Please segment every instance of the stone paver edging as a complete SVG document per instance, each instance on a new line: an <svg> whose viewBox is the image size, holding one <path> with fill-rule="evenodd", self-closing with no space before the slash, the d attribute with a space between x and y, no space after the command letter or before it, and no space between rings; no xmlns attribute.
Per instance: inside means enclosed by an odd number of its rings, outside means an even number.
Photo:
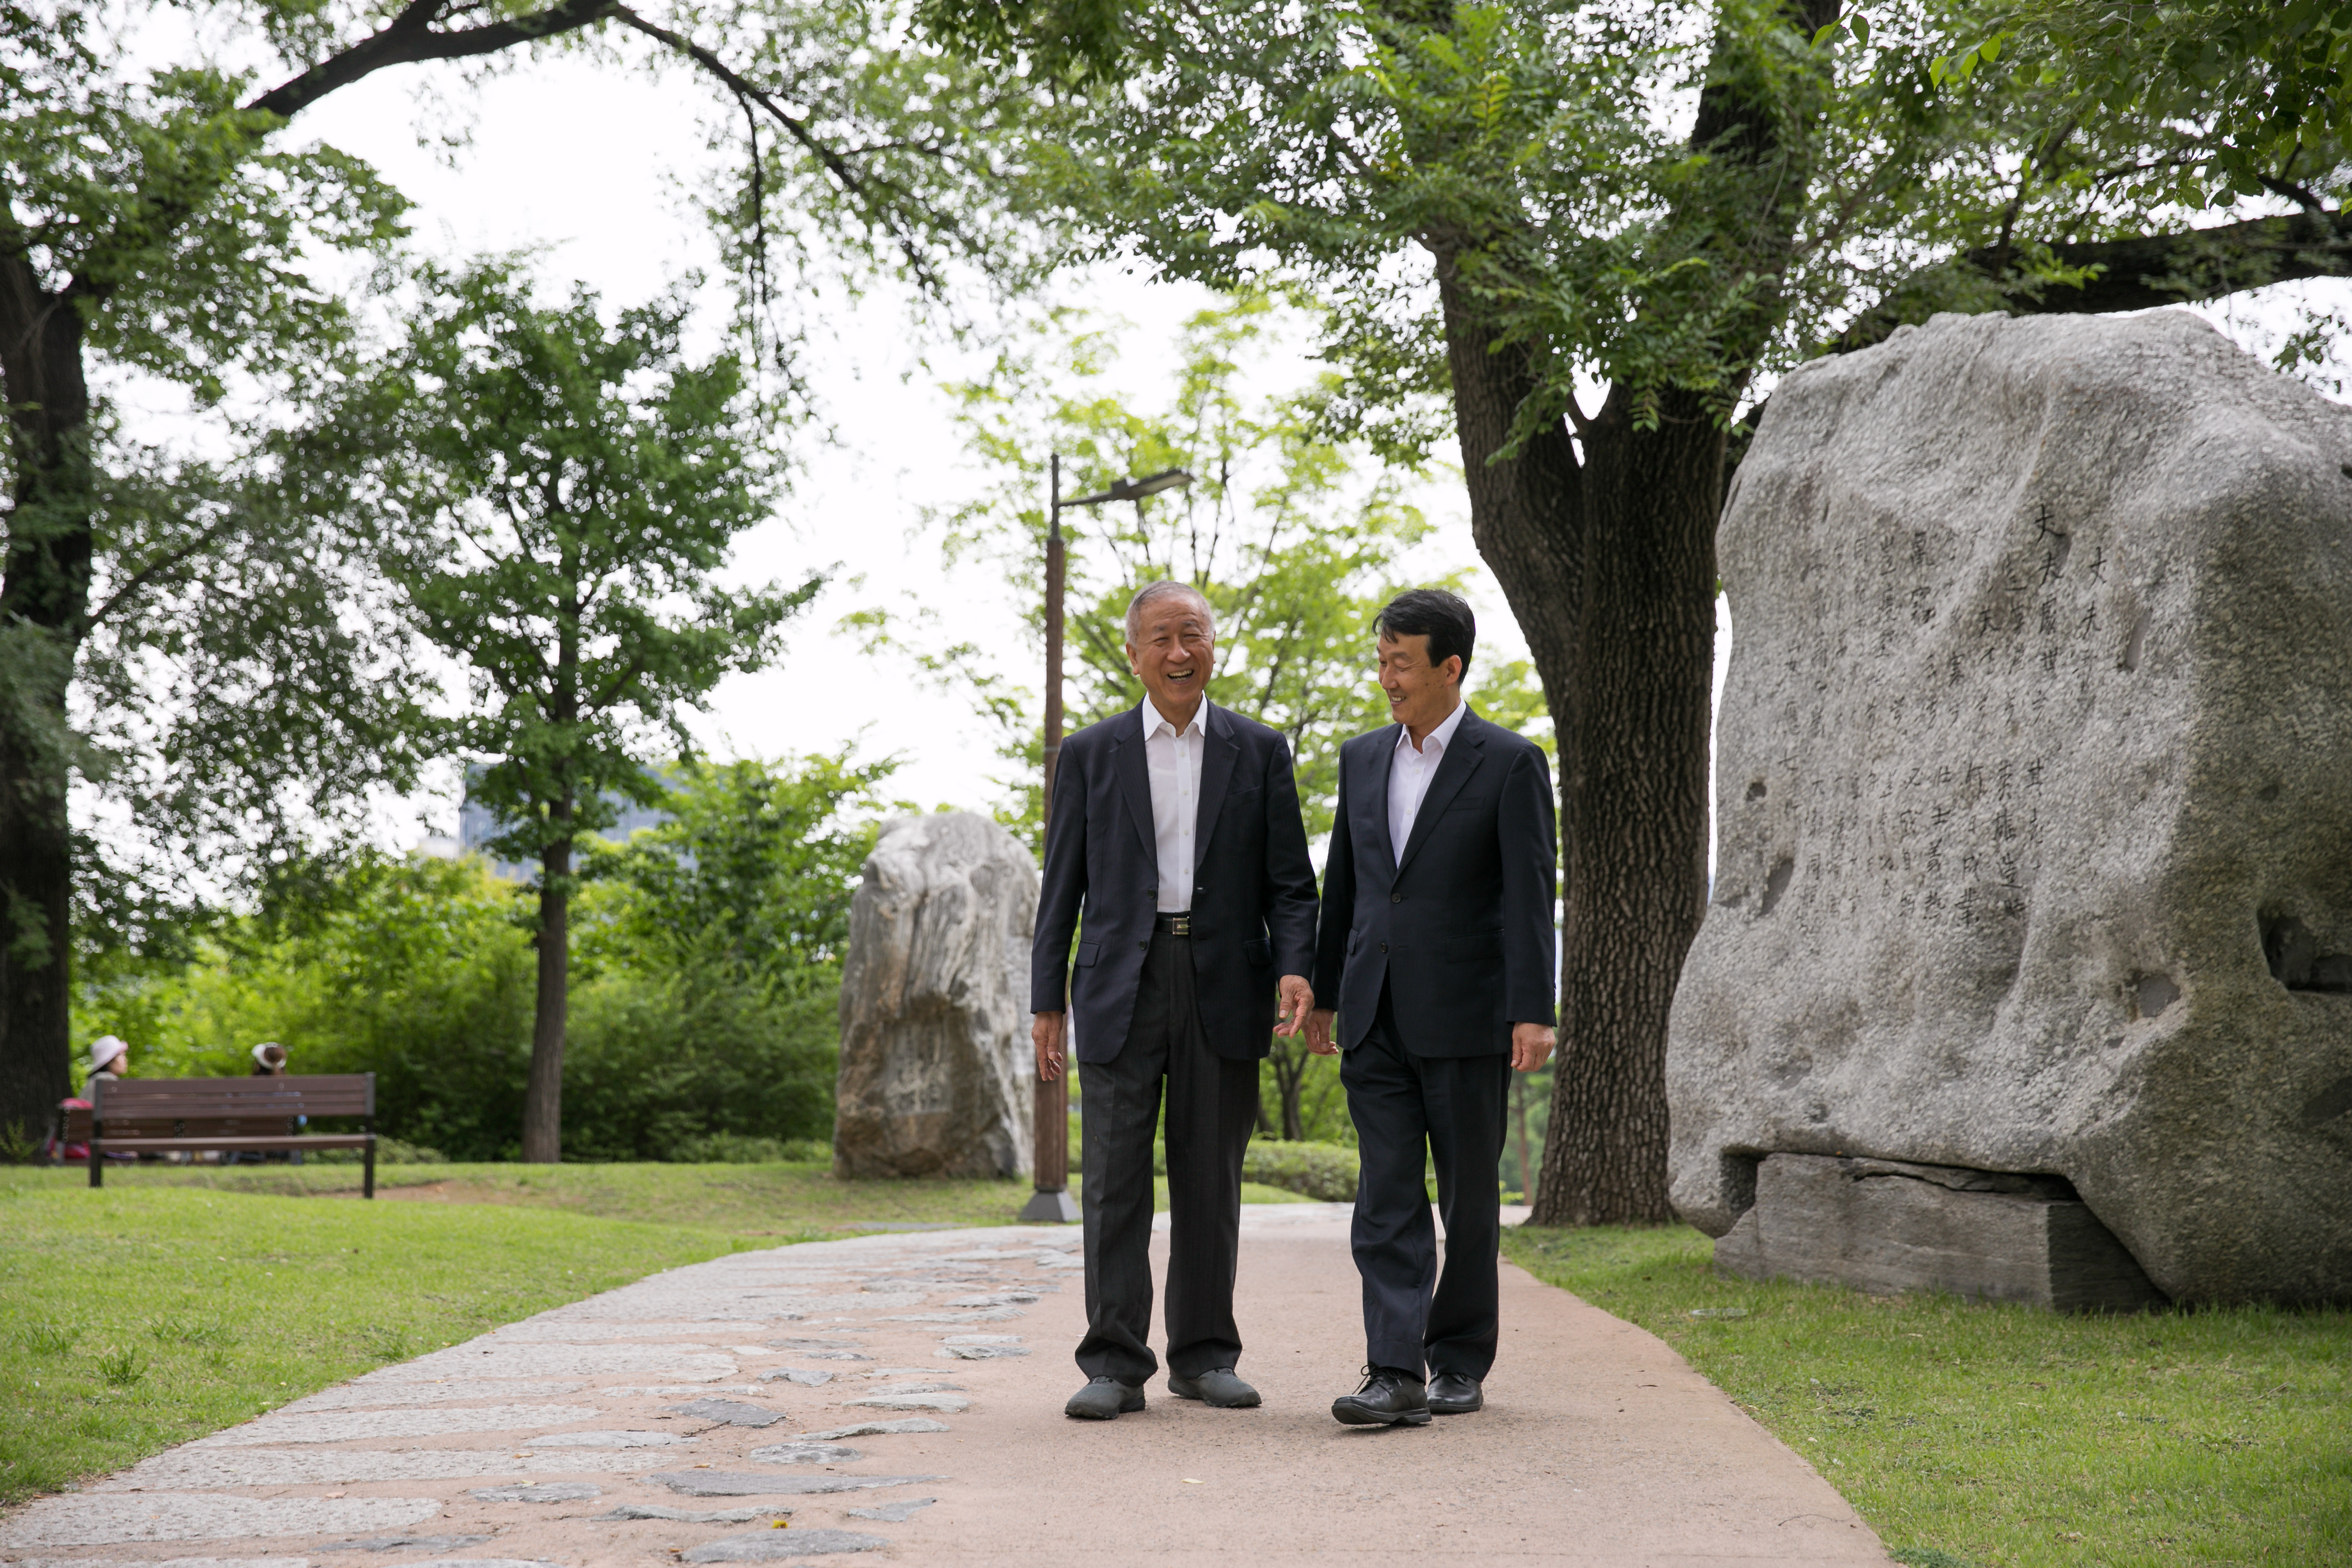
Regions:
<svg viewBox="0 0 2352 1568"><path fill-rule="evenodd" d="M152 1458L78 1492L34 1500L0 1521L0 1562L24 1568L565 1568L730 1562L1076 1564L1351 1563L1414 1557L1481 1564L1886 1564L1884 1550L1830 1486L1653 1337L1505 1266L1504 1340L1485 1412L1414 1429L1342 1429L1328 1418L1329 1398L1352 1387L1361 1346L1343 1205L1255 1206L1246 1213L1237 1304L1261 1410L1218 1412L1149 1389L1150 1409L1107 1425L1066 1421L1059 1407L1080 1379L1068 1357L1084 1322L1075 1227L882 1234L731 1256L656 1276L356 1380Z"/></svg>

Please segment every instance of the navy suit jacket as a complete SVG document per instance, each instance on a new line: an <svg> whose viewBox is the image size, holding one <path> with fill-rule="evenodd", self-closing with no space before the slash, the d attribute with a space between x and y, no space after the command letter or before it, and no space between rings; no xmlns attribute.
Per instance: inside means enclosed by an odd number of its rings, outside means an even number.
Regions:
<svg viewBox="0 0 2352 1568"><path fill-rule="evenodd" d="M1195 833L1191 951L1196 972L1198 1007L1209 1046L1220 1057L1255 1060L1268 1055L1281 974L1307 975L1314 962L1316 889L1287 745L1277 731L1213 704L1207 710ZM1076 1060L1099 1064L1116 1059L1127 1042L1156 911L1160 871L1139 706L1080 731L1063 742L1057 764L1033 948L1031 1010L1063 1011L1066 981Z"/></svg>
<svg viewBox="0 0 2352 1568"><path fill-rule="evenodd" d="M1467 1057L1508 1052L1513 1024L1554 1022L1556 845L1553 799L1545 756L1533 742L1466 711L1422 801L1401 859L1391 844L1389 779L1401 726L1392 725L1348 742L1341 747L1337 815L1327 862L1313 986L1318 1006L1337 1006L1339 1044L1356 1047L1372 1025L1385 982L1404 1050L1426 1057Z"/></svg>

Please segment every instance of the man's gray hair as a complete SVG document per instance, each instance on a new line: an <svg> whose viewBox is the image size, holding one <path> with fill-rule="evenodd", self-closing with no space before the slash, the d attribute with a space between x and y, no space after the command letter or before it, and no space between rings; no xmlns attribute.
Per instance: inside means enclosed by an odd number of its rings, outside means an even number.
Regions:
<svg viewBox="0 0 2352 1568"><path fill-rule="evenodd" d="M1146 584L1132 597L1126 615L1126 637L1131 646L1139 638L1141 616L1150 606L1163 599L1177 596L1188 598L1197 603L1208 626L1209 639L1213 644L1215 639L1214 613L1204 594L1191 584L1173 579L1163 579Z"/></svg>

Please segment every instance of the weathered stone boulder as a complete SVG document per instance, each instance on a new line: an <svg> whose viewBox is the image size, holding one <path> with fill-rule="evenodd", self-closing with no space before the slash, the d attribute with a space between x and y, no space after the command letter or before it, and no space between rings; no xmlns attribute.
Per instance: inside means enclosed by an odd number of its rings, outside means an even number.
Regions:
<svg viewBox="0 0 2352 1568"><path fill-rule="evenodd" d="M1032 857L997 823L973 813L949 813L898 819L885 826L855 899L841 999L835 1172L844 1177L1016 1177L1030 1173L1033 1073L1024 990L1039 878Z"/></svg>
<svg viewBox="0 0 2352 1568"><path fill-rule="evenodd" d="M1718 864L1711 910L1684 968L1668 1043L1673 1199L1685 1217L1720 1237L1757 1202L1759 1161L1791 1153L2061 1178L2174 1300L2352 1300L2352 413L2269 371L2185 312L2125 319L1942 317L1869 350L1808 365L1783 382L1738 472L1719 539L1735 638L1717 735Z"/></svg>

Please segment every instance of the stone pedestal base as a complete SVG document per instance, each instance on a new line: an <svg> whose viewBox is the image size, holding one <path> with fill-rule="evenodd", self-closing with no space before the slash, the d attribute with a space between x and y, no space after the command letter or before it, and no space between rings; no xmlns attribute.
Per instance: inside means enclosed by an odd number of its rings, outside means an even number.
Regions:
<svg viewBox="0 0 2352 1568"><path fill-rule="evenodd" d="M1080 1211L1066 1189L1052 1192L1035 1191L1017 1217L1022 1223L1075 1223L1080 1219Z"/></svg>
<svg viewBox="0 0 2352 1568"><path fill-rule="evenodd" d="M1836 1283L1880 1294L1937 1289L1976 1299L2022 1301L2063 1310L2138 1310L2168 1304L2129 1254L2062 1180L1877 1160L1775 1153L1763 1159L1757 1170L1755 1203L1715 1245L1717 1268L1740 1277Z"/></svg>

